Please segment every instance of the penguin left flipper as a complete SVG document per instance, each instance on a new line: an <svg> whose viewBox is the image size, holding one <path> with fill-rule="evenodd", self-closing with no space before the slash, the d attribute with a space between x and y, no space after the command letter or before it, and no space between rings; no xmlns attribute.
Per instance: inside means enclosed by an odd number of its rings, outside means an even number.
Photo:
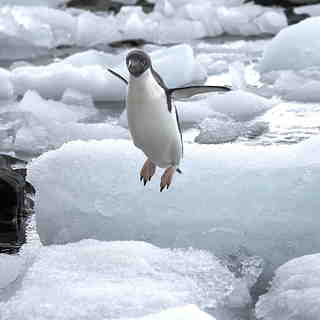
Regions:
<svg viewBox="0 0 320 320"><path fill-rule="evenodd" d="M127 85L128 85L128 80L121 75L115 71L109 68L107 70L112 74L121 80Z"/></svg>
<svg viewBox="0 0 320 320"><path fill-rule="evenodd" d="M167 89L168 90L168 94L174 99L178 100L183 99L187 99L193 96L200 94L216 92L226 92L231 91L231 88L226 86L190 86L186 87L182 87Z"/></svg>

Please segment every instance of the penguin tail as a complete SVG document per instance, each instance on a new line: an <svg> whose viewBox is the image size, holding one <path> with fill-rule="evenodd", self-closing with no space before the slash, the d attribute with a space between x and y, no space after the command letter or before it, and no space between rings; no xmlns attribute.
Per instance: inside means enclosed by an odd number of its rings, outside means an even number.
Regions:
<svg viewBox="0 0 320 320"><path fill-rule="evenodd" d="M178 169L177 167L176 171L180 174L182 174L182 172L179 167Z"/></svg>

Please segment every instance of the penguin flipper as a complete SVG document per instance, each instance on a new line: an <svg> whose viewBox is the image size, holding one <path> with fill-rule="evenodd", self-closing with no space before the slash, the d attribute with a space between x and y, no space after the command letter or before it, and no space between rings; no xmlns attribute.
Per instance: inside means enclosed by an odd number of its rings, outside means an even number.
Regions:
<svg viewBox="0 0 320 320"><path fill-rule="evenodd" d="M189 86L187 87L183 87L167 89L170 95L173 99L179 100L182 99L186 99L199 94L209 93L216 92L227 92L231 90L232 89L226 86Z"/></svg>
<svg viewBox="0 0 320 320"><path fill-rule="evenodd" d="M115 71L109 68L107 70L112 74L121 80L127 85L128 85L128 80L126 79L121 75Z"/></svg>

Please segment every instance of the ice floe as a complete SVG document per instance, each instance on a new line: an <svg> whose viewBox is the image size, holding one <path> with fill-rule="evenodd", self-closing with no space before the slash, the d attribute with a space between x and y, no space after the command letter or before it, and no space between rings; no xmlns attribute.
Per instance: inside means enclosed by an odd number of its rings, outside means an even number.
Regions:
<svg viewBox="0 0 320 320"><path fill-rule="evenodd" d="M320 261L320 254L313 254L304 256L291 260L278 268L268 293L260 297L256 307L256 313L258 317L267 320L284 320L295 319L314 320L319 319L320 313L320 271L319 267Z"/></svg>
<svg viewBox="0 0 320 320"><path fill-rule="evenodd" d="M276 147L252 147L240 145L207 146L192 144L185 144L185 158L181 166L183 174L176 176L172 187L165 193L159 193L159 171L145 188L139 181L139 171L145 159L143 155L130 141L112 140L84 142L71 142L54 151L42 155L29 165L30 180L38 191L36 200L37 226L41 240L44 244L73 242L85 238L94 238L106 240L146 240L155 244L167 247L190 247L210 249L217 254L236 251L240 247L245 247L250 253L261 256L273 265L278 265L297 255L312 251L319 247L320 243L318 228L314 222L317 212L313 209L319 206L319 197L314 196L320 177L319 157L315 157L319 143L319 136L294 146ZM47 205L55 202L55 206ZM289 220L291 227L287 229ZM308 237L304 236L307 229Z"/></svg>
<svg viewBox="0 0 320 320"><path fill-rule="evenodd" d="M95 240L84 240L76 243L59 246L51 246L41 247L23 278L20 286L8 301L0 303L1 320L26 319L57 319L61 320L82 319L175 319L188 319L193 315L196 319L213 320L214 318L197 309L209 308L213 311L222 308L231 308L235 306L233 301L241 301L242 307L250 302L246 280L241 278L237 278L213 255L205 251L189 249L161 249L148 243L131 241L127 242L103 242ZM157 315L148 315L157 312L162 312Z"/></svg>

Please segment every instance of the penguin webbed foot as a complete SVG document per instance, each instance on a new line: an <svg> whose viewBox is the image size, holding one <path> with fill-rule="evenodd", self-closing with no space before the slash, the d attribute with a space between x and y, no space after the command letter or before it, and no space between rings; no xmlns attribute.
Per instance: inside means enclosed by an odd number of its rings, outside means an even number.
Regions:
<svg viewBox="0 0 320 320"><path fill-rule="evenodd" d="M143 182L145 186L147 182L150 181L156 170L156 166L155 165L151 160L147 159L144 164L140 172L140 181L144 181Z"/></svg>
<svg viewBox="0 0 320 320"><path fill-rule="evenodd" d="M161 178L160 188L160 192L162 192L166 186L167 190L168 189L172 181L173 176L176 170L176 168L174 167L171 167L167 168Z"/></svg>

